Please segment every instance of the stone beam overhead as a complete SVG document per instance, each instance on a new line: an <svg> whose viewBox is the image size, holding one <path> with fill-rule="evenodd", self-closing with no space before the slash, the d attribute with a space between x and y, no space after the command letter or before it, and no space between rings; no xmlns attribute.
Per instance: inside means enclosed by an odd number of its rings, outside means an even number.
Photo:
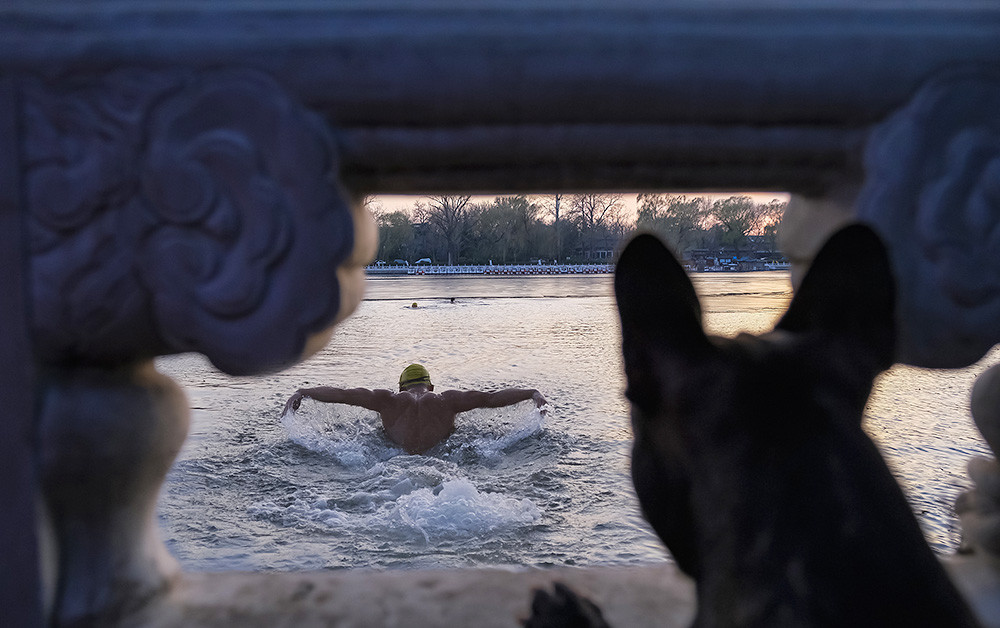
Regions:
<svg viewBox="0 0 1000 628"><path fill-rule="evenodd" d="M0 68L53 77L100 73L123 67L204 69L230 66L260 71L274 79L297 101L323 115L335 128L342 154L341 174L350 187L363 191L400 192L437 189L522 190L574 187L661 188L756 187L818 193L860 172L858 153L866 128L899 107L933 74L957 64L993 64L1000 56L1000 6L986 2L628 2L624 3L508 2L157 2L36 3L18 0L0 10Z"/></svg>

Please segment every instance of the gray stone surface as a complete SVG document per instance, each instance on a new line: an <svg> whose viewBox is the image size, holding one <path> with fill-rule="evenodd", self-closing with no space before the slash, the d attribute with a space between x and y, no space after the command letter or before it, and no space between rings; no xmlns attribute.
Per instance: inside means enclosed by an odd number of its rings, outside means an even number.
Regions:
<svg viewBox="0 0 1000 628"><path fill-rule="evenodd" d="M675 627L688 626L694 615L694 584L669 564L631 567L535 569L480 569L393 571L358 570L291 573L186 573L167 597L121 624L131 628L208 628L234 626L249 628L309 628L314 626L439 628L444 627L515 628L529 615L533 588L550 588L557 579L594 601L612 626L639 628L646 626Z"/></svg>

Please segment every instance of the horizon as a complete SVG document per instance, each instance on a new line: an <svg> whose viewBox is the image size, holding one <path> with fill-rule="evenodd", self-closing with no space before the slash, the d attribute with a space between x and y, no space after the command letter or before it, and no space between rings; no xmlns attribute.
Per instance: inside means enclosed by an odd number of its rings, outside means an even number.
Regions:
<svg viewBox="0 0 1000 628"><path fill-rule="evenodd" d="M750 196L757 204L766 204L774 200L787 203L790 198L789 192L755 191L706 191L698 192L665 190L667 191L654 191L596 192L610 194L620 194L627 213L630 217L635 218L637 206L636 195L644 193L650 193L674 196L704 197L714 201L721 198L729 198L735 196ZM399 194L369 194L388 211L403 211L408 214L418 200L441 195L428 193L411 195ZM496 193L492 194L470 194L473 202L490 201L497 197L525 195L529 198L536 198L550 196L554 193ZM567 196L587 192L564 192Z"/></svg>

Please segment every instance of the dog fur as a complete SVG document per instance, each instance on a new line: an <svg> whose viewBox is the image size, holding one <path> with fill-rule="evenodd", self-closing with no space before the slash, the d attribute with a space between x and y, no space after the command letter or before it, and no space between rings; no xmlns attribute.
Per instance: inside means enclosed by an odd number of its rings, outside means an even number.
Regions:
<svg viewBox="0 0 1000 628"><path fill-rule="evenodd" d="M697 294L682 267L657 238L645 233L634 238L623 251L617 265L615 283L634 436L632 476L644 514L683 570L697 581L698 604L695 626L973 626L975 619L930 550L903 495L874 444L862 429L862 414L875 377L894 362L894 284L884 246L869 228L854 224L835 234L817 257L783 317L771 333L727 338L709 337L703 330Z"/></svg>

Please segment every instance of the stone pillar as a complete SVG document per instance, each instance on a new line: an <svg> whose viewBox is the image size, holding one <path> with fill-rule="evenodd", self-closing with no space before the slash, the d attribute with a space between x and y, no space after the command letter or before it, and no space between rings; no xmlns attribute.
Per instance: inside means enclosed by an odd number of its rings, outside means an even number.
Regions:
<svg viewBox="0 0 1000 628"><path fill-rule="evenodd" d="M336 150L327 123L299 104L266 75L242 70L193 71L122 68L60 81L26 78L17 83L26 167L24 173L28 309L38 371L37 458L41 485L40 543L50 622L60 626L110 625L169 588L179 569L158 538L154 516L158 490L184 439L188 423L187 403L180 388L153 368L154 356L187 351L203 352L219 369L234 375L272 371L297 362L325 345L335 324L350 313L361 300L365 264L373 254L376 236L370 216L340 185Z"/></svg>
<svg viewBox="0 0 1000 628"><path fill-rule="evenodd" d="M976 488L960 496L956 504L956 510L960 517L963 529L962 553L976 553L1000 568L1000 465L995 458L976 457L970 461L968 470ZM972 391L970 407L975 423L994 453L1000 450L1000 364L984 372L977 380Z"/></svg>
<svg viewBox="0 0 1000 628"><path fill-rule="evenodd" d="M958 557L950 563L952 574L987 626L1000 626L1000 465L995 457L1000 448L1000 365L996 365L984 372L977 380L972 391L970 407L975 423L994 453L992 458L976 457L969 461L968 470L975 488L959 496L956 502L956 510L962 526L962 544Z"/></svg>
<svg viewBox="0 0 1000 628"><path fill-rule="evenodd" d="M180 568L160 543L155 512L160 485L182 445L188 429L189 413L185 394L171 379L156 372L151 360L115 368L77 368L53 369L43 378L40 423L41 478L47 526L45 542L54 559L55 573L48 574L55 587L51 613L56 626L79 626L109 623L139 606L167 587Z"/></svg>

